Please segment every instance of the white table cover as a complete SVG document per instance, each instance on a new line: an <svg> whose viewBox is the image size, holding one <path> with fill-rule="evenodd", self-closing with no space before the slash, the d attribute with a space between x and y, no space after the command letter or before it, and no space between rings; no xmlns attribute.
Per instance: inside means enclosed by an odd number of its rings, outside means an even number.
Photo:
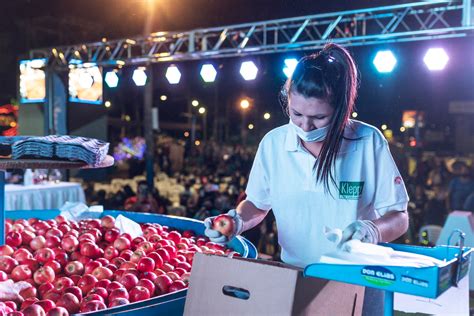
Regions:
<svg viewBox="0 0 474 316"><path fill-rule="evenodd" d="M80 202L85 203L85 195L83 189L79 183L65 182L58 183L53 183L32 185L28 186L12 184L5 185L5 210L31 210L54 209L58 209L63 206L65 202Z"/></svg>

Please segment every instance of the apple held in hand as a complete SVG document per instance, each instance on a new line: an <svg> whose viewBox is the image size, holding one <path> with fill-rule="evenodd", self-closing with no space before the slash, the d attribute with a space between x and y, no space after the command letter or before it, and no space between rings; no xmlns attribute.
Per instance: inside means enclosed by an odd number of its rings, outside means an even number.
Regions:
<svg viewBox="0 0 474 316"><path fill-rule="evenodd" d="M217 216L216 216L213 221L213 229L220 232L222 235L227 236L231 236L234 232L235 227L233 218L230 216L226 214L222 214Z"/></svg>

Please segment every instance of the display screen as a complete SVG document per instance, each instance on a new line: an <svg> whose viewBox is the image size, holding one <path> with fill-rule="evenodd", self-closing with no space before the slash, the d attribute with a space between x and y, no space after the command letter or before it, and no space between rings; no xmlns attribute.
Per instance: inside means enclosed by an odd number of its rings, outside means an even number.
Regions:
<svg viewBox="0 0 474 316"><path fill-rule="evenodd" d="M101 104L103 100L103 90L102 69L94 64L88 63L82 64L69 64L69 100L72 102L76 102L97 104Z"/></svg>
<svg viewBox="0 0 474 316"><path fill-rule="evenodd" d="M20 93L20 103L36 103L45 102L46 92L46 84L44 68L48 59L34 59L32 60L22 60L19 65L20 71L19 89Z"/></svg>

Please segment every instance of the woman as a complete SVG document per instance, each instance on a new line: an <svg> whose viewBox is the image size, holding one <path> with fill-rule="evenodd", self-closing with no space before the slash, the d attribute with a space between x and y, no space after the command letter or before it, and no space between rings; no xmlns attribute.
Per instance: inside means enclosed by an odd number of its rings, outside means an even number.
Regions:
<svg viewBox="0 0 474 316"><path fill-rule="evenodd" d="M290 120L289 124L273 129L261 140L250 174L246 190L247 198L231 211L236 225L235 235L252 228L263 220L269 210L273 210L276 220L282 261L301 267L318 261L321 255L335 248L325 237L324 227L344 229L342 243L350 239L359 239L365 242L374 243L391 241L402 235L408 228L407 204L408 198L404 184L390 153L387 142L377 129L367 124L349 119L354 107L358 82L356 66L350 54L340 45L328 44L317 54L305 57L299 61L292 76L286 83L282 91L282 95ZM225 242L230 239L211 229L212 217L206 220L206 235L216 242ZM365 314L377 315L379 310L368 310L365 305ZM374 298L369 289L366 293L367 301Z"/></svg>

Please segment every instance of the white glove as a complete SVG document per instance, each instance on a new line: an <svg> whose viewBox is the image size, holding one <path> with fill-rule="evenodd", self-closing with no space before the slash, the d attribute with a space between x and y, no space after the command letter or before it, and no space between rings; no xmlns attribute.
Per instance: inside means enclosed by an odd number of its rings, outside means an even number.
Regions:
<svg viewBox="0 0 474 316"><path fill-rule="evenodd" d="M362 242L376 244L381 240L381 234L378 228L372 221L368 220L357 220L349 225L345 228L342 234L342 238L338 246L340 248L346 241L354 239L360 240Z"/></svg>
<svg viewBox="0 0 474 316"><path fill-rule="evenodd" d="M32 286L32 285L27 282L23 281L20 281L15 283L11 280L7 280L7 281L0 282L0 301L23 301L23 299L19 294L21 291Z"/></svg>
<svg viewBox="0 0 474 316"><path fill-rule="evenodd" d="M206 228L204 234L213 242L221 244L225 244L241 233L243 228L243 221L242 219L235 209L230 209L227 214L233 219L234 223L234 231L231 236L226 236L222 234L218 231L213 229L213 221L217 216L209 217L204 220L204 224Z"/></svg>

